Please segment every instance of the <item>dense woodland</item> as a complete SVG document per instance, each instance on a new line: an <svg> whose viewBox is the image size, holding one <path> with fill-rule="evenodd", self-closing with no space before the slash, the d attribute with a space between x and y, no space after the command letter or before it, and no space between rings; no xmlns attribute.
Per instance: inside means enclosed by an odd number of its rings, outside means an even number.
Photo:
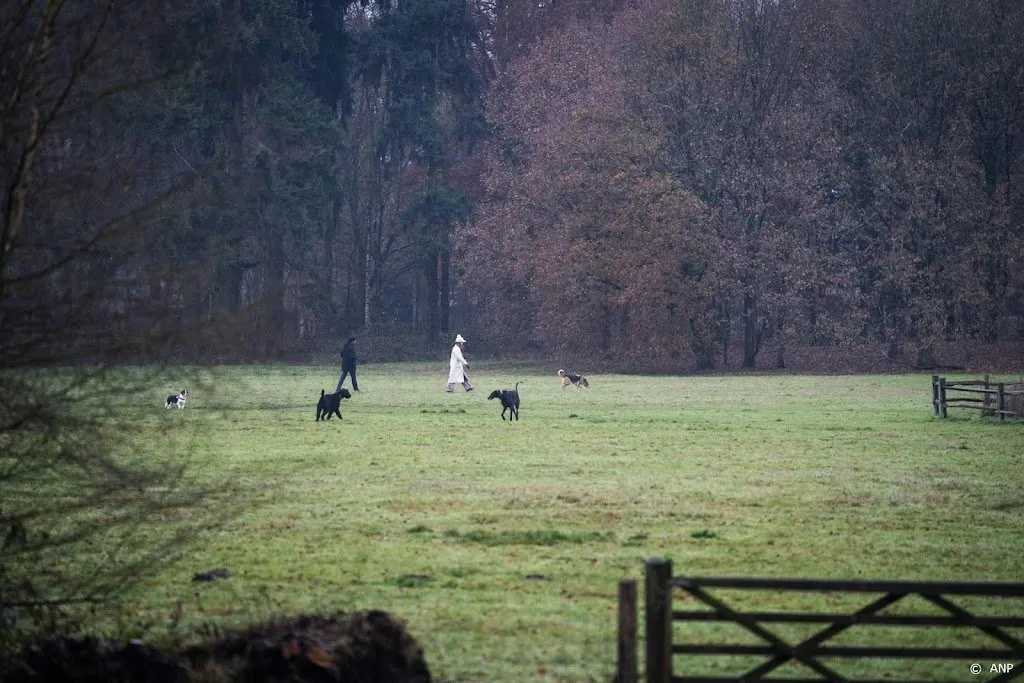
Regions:
<svg viewBox="0 0 1024 683"><path fill-rule="evenodd" d="M13 0L0 5L0 318L4 367L77 358L229 360L335 355L346 335L360 333L365 357L413 357L445 346L456 329L471 339L471 351L600 359L611 365L648 370L784 367L803 349L868 348L910 365L928 365L936 349L949 342L1021 345L1024 329L1024 6L1019 0L319 0Z"/></svg>

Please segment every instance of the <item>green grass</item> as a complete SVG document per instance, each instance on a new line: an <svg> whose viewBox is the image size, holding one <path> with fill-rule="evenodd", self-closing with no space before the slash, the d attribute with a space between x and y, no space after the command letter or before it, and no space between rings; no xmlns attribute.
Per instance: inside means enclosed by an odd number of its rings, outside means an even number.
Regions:
<svg viewBox="0 0 1024 683"><path fill-rule="evenodd" d="M342 404L343 422L314 423L314 401L337 377L336 367L251 366L216 369L192 384L188 409L164 411L162 401L174 386L162 386L117 408L158 451L181 452L195 486L230 480L242 512L197 534L184 560L150 579L125 599L127 619L141 624L238 625L274 615L313 610L385 609L401 616L424 646L430 669L440 681L606 681L614 668L617 581L642 577L644 557L669 557L677 574L857 578L1024 580L1024 425L994 422L960 410L944 421L930 416L930 378L924 375L811 377L799 376L666 377L591 375L590 391L562 390L554 371L481 364L471 368L475 392L444 394L445 363L370 365L360 369L361 392ZM503 424L498 402L484 400L491 389L511 386L523 379L521 421ZM217 567L229 568L230 580L193 585L191 574ZM938 673L955 679L967 664L952 663ZM899 677L907 672L881 663L876 675ZM804 598L788 596L783 606L796 607Z"/></svg>

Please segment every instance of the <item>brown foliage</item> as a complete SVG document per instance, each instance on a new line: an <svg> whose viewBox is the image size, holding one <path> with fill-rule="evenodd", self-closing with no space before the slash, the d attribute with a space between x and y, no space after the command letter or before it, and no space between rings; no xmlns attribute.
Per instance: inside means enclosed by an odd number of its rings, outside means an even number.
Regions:
<svg viewBox="0 0 1024 683"><path fill-rule="evenodd" d="M652 368L680 358L702 369L733 363L752 368L762 348L772 347L776 364L786 366L787 349L810 346L930 345L946 339L1014 339L1011 315L1021 307L1024 198L1019 188L1021 152L1012 142L1024 134L1024 107L1004 95L1022 91L1024 51L1007 26L1024 27L1024 12L1008 3L980 6L910 0L898 3L782 3L650 0L624 8L611 22L575 23L549 35L511 65L492 91L489 114L499 133L489 150L485 198L476 223L457 234L464 282L491 330L527 330L557 353L604 357Z"/></svg>

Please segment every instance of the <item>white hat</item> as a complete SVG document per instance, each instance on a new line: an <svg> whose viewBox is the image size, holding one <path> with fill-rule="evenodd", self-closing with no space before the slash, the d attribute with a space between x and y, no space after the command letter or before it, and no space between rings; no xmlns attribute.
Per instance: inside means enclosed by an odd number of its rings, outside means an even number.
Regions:
<svg viewBox="0 0 1024 683"><path fill-rule="evenodd" d="M460 335L462 334L457 334L455 339L455 343L466 343L466 340Z"/></svg>

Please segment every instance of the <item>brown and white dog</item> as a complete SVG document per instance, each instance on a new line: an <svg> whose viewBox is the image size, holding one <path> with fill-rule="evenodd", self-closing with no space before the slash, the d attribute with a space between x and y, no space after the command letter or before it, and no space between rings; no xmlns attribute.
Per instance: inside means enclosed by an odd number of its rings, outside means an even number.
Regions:
<svg viewBox="0 0 1024 683"><path fill-rule="evenodd" d="M581 375L572 373L566 373L563 369L559 369L557 374L561 378L563 390L571 384L576 386L577 389L589 388L589 383L587 379Z"/></svg>

